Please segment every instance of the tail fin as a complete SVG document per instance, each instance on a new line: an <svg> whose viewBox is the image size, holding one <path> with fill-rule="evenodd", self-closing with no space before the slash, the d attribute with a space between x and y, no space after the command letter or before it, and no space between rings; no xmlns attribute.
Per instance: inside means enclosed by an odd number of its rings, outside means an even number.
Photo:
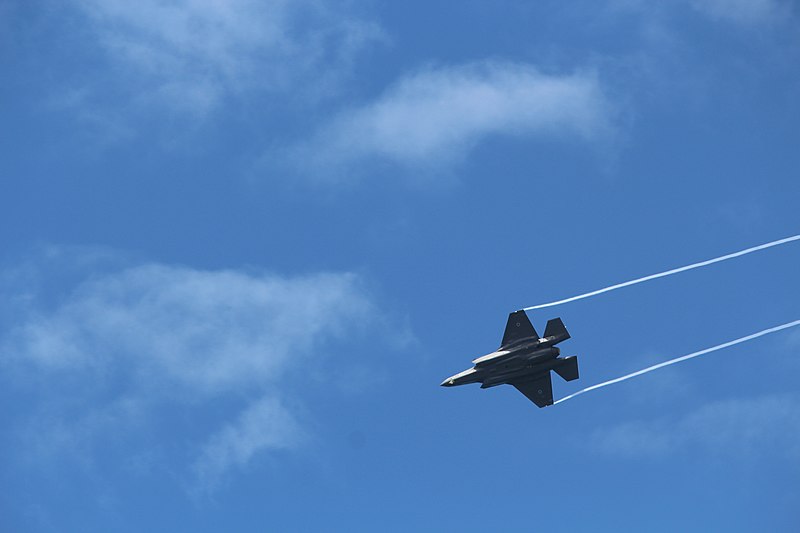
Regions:
<svg viewBox="0 0 800 533"><path fill-rule="evenodd" d="M570 335L564 325L560 318L555 318L548 321L546 327L544 334L544 338L549 340L550 345L554 345L570 338Z"/></svg>
<svg viewBox="0 0 800 533"><path fill-rule="evenodd" d="M566 381L571 381L579 378L578 371L577 356L569 356L562 359L559 359L560 363L552 369Z"/></svg>

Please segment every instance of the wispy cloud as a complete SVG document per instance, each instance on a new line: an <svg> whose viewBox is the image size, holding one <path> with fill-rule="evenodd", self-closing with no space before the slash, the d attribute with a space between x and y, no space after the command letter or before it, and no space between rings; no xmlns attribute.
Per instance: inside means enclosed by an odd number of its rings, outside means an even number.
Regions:
<svg viewBox="0 0 800 533"><path fill-rule="evenodd" d="M134 358L155 376L188 386L199 392L211 393L235 385L258 383L278 377L291 351L307 353L318 341L338 332L355 316L365 311L366 300L358 294L356 277L346 274L323 274L302 278L289 279L273 276L256 276L234 271L206 271L156 264L147 264L89 280L76 287L70 296L57 307L35 315L12 332L13 352L44 367L56 369L104 365L117 360Z"/></svg>
<svg viewBox="0 0 800 533"><path fill-rule="evenodd" d="M778 21L790 16L792 12L790 3L782 0L690 0L691 6L696 10L714 19L745 25L759 25Z"/></svg>
<svg viewBox="0 0 800 533"><path fill-rule="evenodd" d="M303 439L303 432L295 417L274 397L267 396L249 406L235 421L227 425L208 439L193 467L201 486L196 488L202 491L214 488L220 478L230 469L244 466L258 453L269 450L291 449Z"/></svg>
<svg viewBox="0 0 800 533"><path fill-rule="evenodd" d="M495 135L522 137L551 136L595 140L610 132L612 108L594 72L580 72L564 75L544 74L531 65L499 62L484 62L453 67L431 68L402 78L372 102L345 110L318 131L311 141L293 149L292 156L297 165L322 177L347 172L353 163L376 160L419 170L443 167L459 162L482 140Z"/></svg>
<svg viewBox="0 0 800 533"><path fill-rule="evenodd" d="M47 294L35 283L18 284L24 277L18 272L4 278L15 281L13 291L4 290L3 306L14 305L14 312L2 313L13 325L0 333L0 362L9 385L36 390L41 404L34 406L28 434L50 453L80 448L100 439L149 423L163 408L185 409L187 417L198 416L198 411L220 401L244 406L236 420L195 439L195 471L207 484L222 476L229 467L242 466L262 450L294 447L302 431L300 421L285 406L285 400L303 401L282 385L312 355L322 359L333 343L357 332L373 316L371 300L356 275L345 273L324 273L294 277L231 270L211 271L151 263L96 272L84 270L84 278L59 295Z"/></svg>
<svg viewBox="0 0 800 533"><path fill-rule="evenodd" d="M688 7L696 13L715 21L735 24L740 26L753 28L780 21L792 16L793 12L792 3L788 0L685 0L681 2L663 3L656 4L643 0L610 0L607 4L608 12L615 14L629 12L637 13L643 16L647 24L663 25L675 14L684 11ZM659 33L669 30L663 27L656 28Z"/></svg>
<svg viewBox="0 0 800 533"><path fill-rule="evenodd" d="M786 394L752 398L734 399L708 404L678 419L663 418L658 420L636 421L597 431L594 435L590 445L596 449L605 453L629 456L661 456L681 452L687 449L703 449L716 455L720 453L731 454L741 457L756 457L766 453L778 453L800 464L800 448L795 437L800 431L800 397Z"/></svg>
<svg viewBox="0 0 800 533"><path fill-rule="evenodd" d="M88 18L94 34L111 58L109 74L117 82L116 87L128 87L129 97L139 102L166 102L171 109L180 109L194 113L205 113L226 96L251 89L297 90L297 84L312 75L316 86L331 81L350 65L356 52L383 34L377 24L360 18L344 4L335 7L313 0L170 0L144 0L133 2L122 0L78 0L77 5Z"/></svg>

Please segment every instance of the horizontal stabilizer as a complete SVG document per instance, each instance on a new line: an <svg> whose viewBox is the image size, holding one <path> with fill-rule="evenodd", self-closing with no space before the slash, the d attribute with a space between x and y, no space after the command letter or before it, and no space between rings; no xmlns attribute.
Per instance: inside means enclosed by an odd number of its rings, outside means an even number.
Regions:
<svg viewBox="0 0 800 533"><path fill-rule="evenodd" d="M501 348L520 340L528 338L538 338L538 335L527 316L524 310L520 310L510 314L501 344Z"/></svg>
<svg viewBox="0 0 800 533"><path fill-rule="evenodd" d="M571 381L579 378L578 370L577 357L575 356L570 356L557 360L559 364L552 369L566 381Z"/></svg>
<svg viewBox="0 0 800 533"><path fill-rule="evenodd" d="M547 339L551 346L570 338L570 335L560 318L555 318L548 321L545 329L544 338Z"/></svg>

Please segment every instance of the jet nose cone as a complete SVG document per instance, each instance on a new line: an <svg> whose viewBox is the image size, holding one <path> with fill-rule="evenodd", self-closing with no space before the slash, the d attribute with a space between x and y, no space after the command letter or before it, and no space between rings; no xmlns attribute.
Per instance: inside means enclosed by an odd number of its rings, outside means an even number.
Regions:
<svg viewBox="0 0 800 533"><path fill-rule="evenodd" d="M449 387L454 385L454 382L452 378L446 378L440 385L440 386Z"/></svg>

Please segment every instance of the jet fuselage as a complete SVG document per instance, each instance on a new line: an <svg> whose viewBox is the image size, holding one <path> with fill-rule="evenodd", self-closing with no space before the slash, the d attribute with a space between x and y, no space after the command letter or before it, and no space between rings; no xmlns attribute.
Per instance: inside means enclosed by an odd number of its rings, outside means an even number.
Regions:
<svg viewBox="0 0 800 533"><path fill-rule="evenodd" d="M478 382L482 383L481 388L487 388L508 383L512 380L518 379L529 374L539 374L559 366L559 358L560 350L555 347L543 346L540 340L533 342L527 342L519 343L491 353L474 360L474 367L444 380L442 386L454 386Z"/></svg>

